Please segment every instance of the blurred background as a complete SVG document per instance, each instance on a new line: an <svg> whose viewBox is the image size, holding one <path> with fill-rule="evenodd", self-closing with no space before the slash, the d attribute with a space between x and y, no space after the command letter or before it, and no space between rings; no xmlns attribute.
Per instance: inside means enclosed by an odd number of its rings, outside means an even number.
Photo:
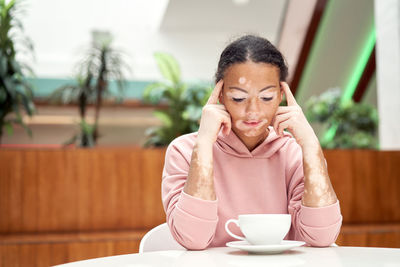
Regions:
<svg viewBox="0 0 400 267"><path fill-rule="evenodd" d="M340 200L344 222L338 241L338 245L400 247L400 126L398 116L400 108L400 0L282 0L278 1L268 0L113 0L38 0L0 0L0 266L46 266L89 258L137 252L141 237L151 228L165 221L160 195L161 174L166 146L177 136L197 130L202 108L214 86L214 76L220 54L226 45L243 34L258 34L270 40L285 56L289 69L288 84L316 132L324 149L331 179Z"/></svg>

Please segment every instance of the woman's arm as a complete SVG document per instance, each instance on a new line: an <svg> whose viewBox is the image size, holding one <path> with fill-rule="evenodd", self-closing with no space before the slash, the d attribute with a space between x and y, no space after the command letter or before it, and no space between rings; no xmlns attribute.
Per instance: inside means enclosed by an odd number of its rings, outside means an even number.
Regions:
<svg viewBox="0 0 400 267"><path fill-rule="evenodd" d="M207 104L203 109L199 132L195 140L188 143L185 137L175 140L168 146L163 173L162 190L162 196L164 208L166 212L167 222L174 237L180 244L189 249L204 249L213 241L218 220L218 214L217 216L218 204L214 188L213 161L213 145L223 124L223 134L228 134L230 130L230 117L222 105L216 104L222 87L222 80L216 86Z"/></svg>
<svg viewBox="0 0 400 267"><path fill-rule="evenodd" d="M214 186L213 163L213 145L216 140L221 127L225 127L223 129L224 134L228 135L231 128L231 119L229 114L223 105L217 104L220 93L224 82L221 79L216 85L207 103L203 108L197 140L193 150L190 165L188 176L184 188L184 192L192 196L207 200L216 200L216 196Z"/></svg>
<svg viewBox="0 0 400 267"><path fill-rule="evenodd" d="M287 99L288 105L284 107L279 107L274 122L274 128L278 134L282 134L284 129L288 129L295 136L297 143L302 147L304 178L304 193L302 199L302 205L310 207L322 207L337 203L337 198L329 178L326 164L323 153L318 140L312 128L305 117L300 107L297 103L286 82L282 82L281 85Z"/></svg>
<svg viewBox="0 0 400 267"><path fill-rule="evenodd" d="M285 156L287 160L285 170L286 175L289 177L287 186L288 198L288 211L292 216L292 226L288 236L289 240L299 240L304 241L309 245L319 247L325 247L330 245L335 242L340 231L342 218L338 201L331 205L320 207L313 207L304 205L302 201L304 194L305 185L304 168L303 152L299 144L291 137L286 144Z"/></svg>
<svg viewBox="0 0 400 267"><path fill-rule="evenodd" d="M302 205L310 207L321 207L328 206L337 202L337 197L335 193L329 177L325 160L323 153L317 138L312 131L313 137L310 131L310 137L301 144L300 145L302 149L303 157L304 183L304 193L302 199Z"/></svg>
<svg viewBox="0 0 400 267"><path fill-rule="evenodd" d="M191 196L183 191L189 173L191 156L196 140L196 135L192 134L180 137L174 140L168 147L166 153L162 181L162 200L166 215L166 220L173 236L181 245L188 249L204 249L212 242L218 221L218 213L217 215L218 204L218 200L206 200Z"/></svg>
<svg viewBox="0 0 400 267"><path fill-rule="evenodd" d="M213 168L213 156L212 145L208 142L202 142L197 141L194 147L192 154L188 176L184 188L184 192L192 196L200 198L206 200L216 200L216 196L214 187Z"/></svg>

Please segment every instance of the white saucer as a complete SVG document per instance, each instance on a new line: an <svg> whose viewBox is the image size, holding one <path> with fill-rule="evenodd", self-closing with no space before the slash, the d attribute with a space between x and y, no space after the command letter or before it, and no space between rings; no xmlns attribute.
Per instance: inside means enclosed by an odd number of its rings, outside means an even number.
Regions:
<svg viewBox="0 0 400 267"><path fill-rule="evenodd" d="M306 243L301 241L283 240L280 244L268 245L252 245L250 244L246 241L236 241L228 242L227 241L226 246L234 248L236 248L247 251L251 253L260 254L276 254L281 253L287 250L304 245Z"/></svg>

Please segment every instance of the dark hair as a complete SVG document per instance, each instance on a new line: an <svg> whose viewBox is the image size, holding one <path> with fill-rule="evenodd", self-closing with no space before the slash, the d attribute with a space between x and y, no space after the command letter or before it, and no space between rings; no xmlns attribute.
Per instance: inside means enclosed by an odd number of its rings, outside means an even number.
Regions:
<svg viewBox="0 0 400 267"><path fill-rule="evenodd" d="M217 71L215 75L215 84L224 77L226 70L232 65L236 63L243 63L250 60L256 63L265 63L273 65L280 69L280 81L285 81L288 74L288 68L282 55L279 50L266 39L255 35L245 35L235 40L226 47L221 54Z"/></svg>

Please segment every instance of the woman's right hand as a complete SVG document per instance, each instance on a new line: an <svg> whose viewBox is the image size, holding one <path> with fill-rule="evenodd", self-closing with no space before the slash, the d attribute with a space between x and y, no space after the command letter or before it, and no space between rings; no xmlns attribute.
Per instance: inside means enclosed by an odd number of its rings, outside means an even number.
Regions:
<svg viewBox="0 0 400 267"><path fill-rule="evenodd" d="M216 85L207 102L205 106L203 107L202 112L198 134L198 140L209 144L213 144L216 140L221 127L223 127L223 134L228 135L231 130L231 119L230 115L226 110L225 106L221 104L218 104L218 100L223 87L223 80L220 80Z"/></svg>

